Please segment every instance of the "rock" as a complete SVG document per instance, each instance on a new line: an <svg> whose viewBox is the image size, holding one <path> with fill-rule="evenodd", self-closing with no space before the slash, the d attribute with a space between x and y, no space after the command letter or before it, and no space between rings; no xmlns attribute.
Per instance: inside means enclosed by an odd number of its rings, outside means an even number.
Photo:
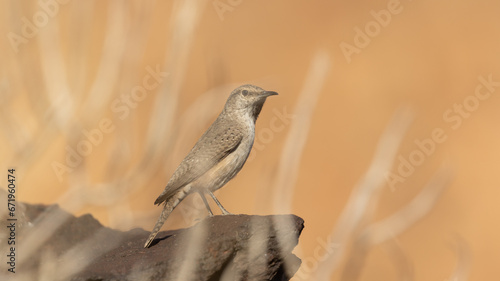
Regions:
<svg viewBox="0 0 500 281"><path fill-rule="evenodd" d="M24 235L18 239L19 244L23 244L23 237L37 228L37 223L44 224L43 216L47 216L45 210L50 210L50 215L63 221L27 260L23 260L20 269L24 275L33 276L53 271L57 278L52 279L81 281L92 280L211 280L289 280L298 269L301 263L300 259L291 253L303 228L303 220L295 215L276 215L266 216L232 215L208 217L190 228L160 232L149 248L142 248L150 232L139 228L124 232L104 227L89 214L77 218L55 206L32 205L24 204L26 220L31 221L31 226L25 225L21 231Z"/></svg>

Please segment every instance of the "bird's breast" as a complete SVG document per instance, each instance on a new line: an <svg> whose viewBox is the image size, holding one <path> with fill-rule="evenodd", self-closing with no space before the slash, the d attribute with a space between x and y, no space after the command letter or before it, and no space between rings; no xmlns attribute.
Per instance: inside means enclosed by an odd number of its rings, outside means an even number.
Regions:
<svg viewBox="0 0 500 281"><path fill-rule="evenodd" d="M213 191L219 189L235 176L241 170L247 159L253 145L255 133L253 123L249 122L240 127L243 137L238 147L208 171L199 178L198 178L194 184L198 187L208 188Z"/></svg>

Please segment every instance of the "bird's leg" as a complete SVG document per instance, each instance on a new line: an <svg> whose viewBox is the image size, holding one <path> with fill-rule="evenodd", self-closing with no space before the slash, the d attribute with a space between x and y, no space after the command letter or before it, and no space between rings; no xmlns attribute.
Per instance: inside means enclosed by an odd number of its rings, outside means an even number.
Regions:
<svg viewBox="0 0 500 281"><path fill-rule="evenodd" d="M214 194L210 191L207 191L216 203L222 212L223 215L230 215L231 213L226 210L217 199Z"/></svg>
<svg viewBox="0 0 500 281"><path fill-rule="evenodd" d="M210 207L205 197L203 192L200 191L198 192L202 199L209 213L210 218L211 217L213 216L213 212L212 212Z"/></svg>

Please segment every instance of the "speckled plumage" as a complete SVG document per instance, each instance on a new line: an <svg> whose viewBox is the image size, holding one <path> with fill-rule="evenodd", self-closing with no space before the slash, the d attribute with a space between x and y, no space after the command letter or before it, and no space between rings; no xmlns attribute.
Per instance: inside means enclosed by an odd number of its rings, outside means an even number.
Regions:
<svg viewBox="0 0 500 281"><path fill-rule="evenodd" d="M234 90L229 97L221 114L201 137L175 171L164 190L154 202L158 205L165 202L164 208L145 246L149 246L171 212L186 196L193 192L198 192L205 201L204 193L210 194L224 214L228 213L217 200L212 192L220 188L235 176L242 168L251 150L255 134L255 123L265 101L268 96L278 94L252 85L243 85ZM206 205L211 215L211 210L206 203Z"/></svg>

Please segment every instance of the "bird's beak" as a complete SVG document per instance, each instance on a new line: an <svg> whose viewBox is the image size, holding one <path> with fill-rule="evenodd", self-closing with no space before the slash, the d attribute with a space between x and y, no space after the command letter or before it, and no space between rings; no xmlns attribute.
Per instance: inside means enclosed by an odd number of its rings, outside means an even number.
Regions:
<svg viewBox="0 0 500 281"><path fill-rule="evenodd" d="M263 91L261 94L261 95L266 97L274 95L278 95L278 93L273 91Z"/></svg>

